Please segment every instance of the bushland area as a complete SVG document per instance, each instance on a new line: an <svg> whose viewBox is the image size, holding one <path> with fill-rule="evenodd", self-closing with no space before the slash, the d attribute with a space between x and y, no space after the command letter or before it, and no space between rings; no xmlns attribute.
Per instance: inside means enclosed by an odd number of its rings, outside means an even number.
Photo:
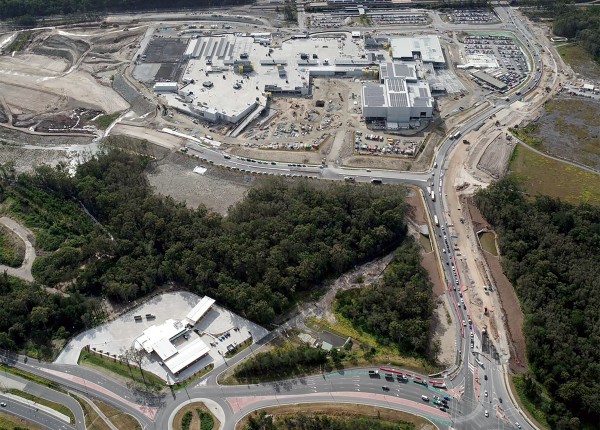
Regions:
<svg viewBox="0 0 600 430"><path fill-rule="evenodd" d="M600 334L600 265L600 207L587 204L574 205L542 195L532 197L525 194L518 180L510 176L477 193L474 201L498 234L504 272L513 285L521 302L525 316L524 330L527 344L527 355L531 373L522 378L520 389L531 403L546 414L545 418L551 428L562 429L596 428L600 420L600 399L597 395L600 385L598 374L600 355L597 345Z"/></svg>

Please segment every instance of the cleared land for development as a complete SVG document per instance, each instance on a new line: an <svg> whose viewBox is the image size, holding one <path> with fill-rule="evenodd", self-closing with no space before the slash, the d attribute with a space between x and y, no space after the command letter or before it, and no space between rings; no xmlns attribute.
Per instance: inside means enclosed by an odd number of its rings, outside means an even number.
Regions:
<svg viewBox="0 0 600 430"><path fill-rule="evenodd" d="M557 47L557 50L565 62L569 64L575 73L590 79L599 80L600 78L600 64L594 61L588 52L575 43L562 45Z"/></svg>
<svg viewBox="0 0 600 430"><path fill-rule="evenodd" d="M509 170L519 176L524 182L525 187L531 195L542 194L560 198L565 201L575 204L586 202L592 204L600 204L600 175L594 174L573 166L540 155L519 144L515 149L510 165Z"/></svg>
<svg viewBox="0 0 600 430"><path fill-rule="evenodd" d="M509 162L514 146L514 144L508 141L502 136L500 135L487 146L477 165L477 168L487 173L497 179L504 174Z"/></svg>

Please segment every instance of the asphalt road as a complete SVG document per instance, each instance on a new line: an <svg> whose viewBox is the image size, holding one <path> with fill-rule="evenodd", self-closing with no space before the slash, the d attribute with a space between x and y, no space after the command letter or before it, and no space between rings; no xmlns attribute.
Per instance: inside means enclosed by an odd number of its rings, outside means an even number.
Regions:
<svg viewBox="0 0 600 430"><path fill-rule="evenodd" d="M62 420L37 408L15 401L1 394L0 395L0 401L6 403L6 407L0 407L0 411L26 420L36 424L43 428L62 430L73 430L74 427Z"/></svg>

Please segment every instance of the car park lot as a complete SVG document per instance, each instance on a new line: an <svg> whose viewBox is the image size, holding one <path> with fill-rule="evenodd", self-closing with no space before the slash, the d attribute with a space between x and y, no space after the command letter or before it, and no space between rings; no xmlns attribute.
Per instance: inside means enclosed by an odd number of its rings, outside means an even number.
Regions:
<svg viewBox="0 0 600 430"><path fill-rule="evenodd" d="M500 22L500 21L494 12L489 9L458 9L452 11L449 15L449 20L456 24L489 24L496 23Z"/></svg>
<svg viewBox="0 0 600 430"><path fill-rule="evenodd" d="M529 71L525 55L522 49L511 36L495 35L468 35L463 42L465 55L487 55L495 58L498 64L499 68L487 68L485 72L504 83L510 88L518 86L526 77Z"/></svg>
<svg viewBox="0 0 600 430"><path fill-rule="evenodd" d="M166 293L153 298L130 311L111 321L81 334L72 339L55 362L65 364L77 364L80 352L87 345L105 354L120 355L132 346L136 338L149 327L162 324L169 319L183 319L187 314L202 298L192 293L182 292ZM269 331L217 305L213 305L210 311L192 328L210 348L208 355L185 370L178 376L179 380L184 380L212 362L217 366L223 362L223 356L227 353L229 345L234 346L243 342L251 335L255 341L265 336ZM148 356L143 365L145 369L168 381L166 369L160 365L158 356ZM173 381L174 375L168 375Z"/></svg>

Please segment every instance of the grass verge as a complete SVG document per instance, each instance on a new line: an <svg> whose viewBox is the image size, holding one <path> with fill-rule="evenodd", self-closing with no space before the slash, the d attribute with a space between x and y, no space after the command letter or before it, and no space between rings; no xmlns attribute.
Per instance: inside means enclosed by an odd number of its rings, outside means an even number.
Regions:
<svg viewBox="0 0 600 430"><path fill-rule="evenodd" d="M115 408L103 402L99 401L94 401L95 404L113 424L120 430L141 430L142 428L140 424L134 417Z"/></svg>
<svg viewBox="0 0 600 430"><path fill-rule="evenodd" d="M175 390L183 389L208 373L213 370L214 366L214 363L211 363L192 376L184 381L176 383L171 387Z"/></svg>
<svg viewBox="0 0 600 430"><path fill-rule="evenodd" d="M371 406L356 404L330 404L309 403L300 405L291 405L268 408L263 409L269 414L276 418L290 416L295 416L300 413L310 417L313 416L328 416L334 418L356 418L361 417L382 420L380 421L395 423L407 423L407 429L413 428L422 429L432 428L432 423L424 418L406 413L389 409ZM243 430L248 421L248 415L238 422L235 428L237 430Z"/></svg>
<svg viewBox="0 0 600 430"><path fill-rule="evenodd" d="M82 350L78 360L78 364L92 367L110 372L128 381L132 381L143 386L147 384L148 388L159 391L166 387L166 383L157 376L149 372L145 371L140 372L140 369L135 365L127 365L117 360L110 359L94 353Z"/></svg>
<svg viewBox="0 0 600 430"><path fill-rule="evenodd" d="M83 410L85 419L85 426L86 430L111 430L109 426L105 422L88 403L88 402L74 395L72 395L80 404Z"/></svg>
<svg viewBox="0 0 600 430"><path fill-rule="evenodd" d="M183 426L184 422L183 421L185 416L191 413L191 419L189 419L189 429L209 430L218 429L221 424L213 414L209 410L204 403L196 402L187 405L177 412L173 420L173 430L183 430L187 427Z"/></svg>
<svg viewBox="0 0 600 430"><path fill-rule="evenodd" d="M30 422L15 416L0 412L0 428L10 430L18 429L37 430L41 430L42 427Z"/></svg>
<svg viewBox="0 0 600 430"><path fill-rule="evenodd" d="M36 375L28 373L14 367L8 366L4 364L0 364L0 370L23 378L63 393L66 393L57 383Z"/></svg>
<svg viewBox="0 0 600 430"><path fill-rule="evenodd" d="M75 417L72 411L67 407L61 404L42 398L36 396L17 389L10 389L6 391L11 394L16 395L23 398L55 410L69 417L72 424L75 423Z"/></svg>
<svg viewBox="0 0 600 430"><path fill-rule="evenodd" d="M247 348L252 344L252 338L248 338L243 342L242 343L235 346L233 350L229 351L225 354L225 358L231 358L233 357Z"/></svg>
<svg viewBox="0 0 600 430"><path fill-rule="evenodd" d="M521 145L517 145L509 166L509 170L523 181L526 190L533 195L543 194L558 198L573 204L586 203L600 205L600 175L595 174L559 161L551 159L536 153Z"/></svg>
<svg viewBox="0 0 600 430"><path fill-rule="evenodd" d="M526 384L522 375L517 375L510 378L511 390L517 394L517 401L523 410L527 411L529 419L532 419L538 428L548 429L550 428L547 422L545 412L540 409L541 405L536 404L533 400L528 398L525 392ZM538 398L537 401L542 402L546 401L542 398Z"/></svg>

